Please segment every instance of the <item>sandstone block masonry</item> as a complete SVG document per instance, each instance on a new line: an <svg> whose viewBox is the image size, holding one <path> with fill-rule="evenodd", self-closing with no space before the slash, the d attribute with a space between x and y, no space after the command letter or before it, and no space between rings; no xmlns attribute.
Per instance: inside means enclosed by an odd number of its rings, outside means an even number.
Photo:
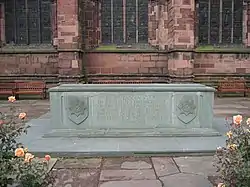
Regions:
<svg viewBox="0 0 250 187"><path fill-rule="evenodd" d="M10 47L5 44L5 35L6 31L5 24L6 12L4 3L0 3L0 80L6 81L6 77L15 75L17 79L36 79L40 77L45 80L54 78L54 82L79 82L83 80L82 77L89 82L97 82L101 83L108 82L170 82L175 79L182 77L188 81L193 81L193 78L200 75L204 76L219 75L222 77L227 76L247 76L250 72L248 49L233 49L225 51L207 51L197 50L198 34L197 28L198 24L197 11L197 5L195 0L148 0L148 43L154 50L137 49L117 50L97 50L102 44L102 37L101 23L102 25L101 5L100 1L91 0L87 2L82 0L52 0L51 10L52 38L51 44L47 46L12 46ZM243 2L243 48L250 46L250 3Z"/></svg>

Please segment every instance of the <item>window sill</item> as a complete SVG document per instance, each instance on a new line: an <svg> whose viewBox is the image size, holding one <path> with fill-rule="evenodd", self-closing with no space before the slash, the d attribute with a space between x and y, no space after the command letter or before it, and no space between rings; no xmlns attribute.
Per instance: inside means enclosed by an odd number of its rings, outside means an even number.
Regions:
<svg viewBox="0 0 250 187"><path fill-rule="evenodd" d="M250 48L242 46L243 45L238 45L240 46L231 46L227 47L223 46L200 46L194 49L195 52L200 53L248 53L250 52Z"/></svg>
<svg viewBox="0 0 250 187"><path fill-rule="evenodd" d="M134 45L101 45L98 47L87 52L100 53L152 53L159 52L159 50L157 48L153 47L148 44L138 44Z"/></svg>
<svg viewBox="0 0 250 187"><path fill-rule="evenodd" d="M42 53L55 53L58 51L52 45L48 44L48 45L16 45L6 45L0 48L0 53L8 53L12 54L25 53Z"/></svg>

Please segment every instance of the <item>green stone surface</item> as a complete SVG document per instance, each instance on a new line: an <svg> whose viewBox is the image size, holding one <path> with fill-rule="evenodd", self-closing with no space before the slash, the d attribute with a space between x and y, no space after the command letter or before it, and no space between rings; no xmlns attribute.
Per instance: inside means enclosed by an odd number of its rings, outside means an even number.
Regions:
<svg viewBox="0 0 250 187"><path fill-rule="evenodd" d="M225 125L225 118L224 114L220 117L213 117L212 113L213 99L213 89L207 87L202 85L192 84L183 85L181 84L165 85L153 85L150 87L147 85L113 85L86 85L82 88L83 85L64 85L51 90L51 95L54 97L50 107L51 111L37 119L33 119L28 122L29 128L28 134L21 137L20 141L34 153L38 155L50 154L53 156L82 157L89 156L115 156L148 155L159 155L163 154L174 155L182 155L213 154L218 146L225 146L225 136L217 136L217 134L224 134L228 130ZM173 124L166 124L166 128L163 123L161 128L151 128L155 126L148 123L147 129L142 124L134 123L137 127L132 127L130 123L130 128L124 127L125 122L117 123L116 128L100 128L103 120L100 123L87 125L93 111L89 110L88 117L78 125L72 122L67 115L68 110L66 106L59 103L66 103L67 94L74 94L78 96L92 94L93 96L93 91L102 88L99 95L104 94L113 93L114 89L119 89L124 90L118 93L127 93L129 89L134 90L128 93L132 93L136 96L134 97L141 98L137 95L149 92L151 95L156 94L166 94L166 101L169 93L174 95L169 103L179 102L175 97L180 97L181 94L189 94L195 98L200 98L193 102L194 104L198 100L201 104L194 106L200 107L197 114L193 120L186 124L180 121L175 110L176 105L172 105L169 111L160 111L165 119L165 114L174 119L169 120L175 122L177 128L173 127ZM35 118L41 113L38 111L48 111L48 105L40 101L35 102L31 105L25 105L29 117L32 112L31 118ZM225 100L224 98L223 103L239 105L239 100ZM222 105L222 100L217 99L215 108L219 110ZM158 106L164 106L160 100L155 99ZM241 115L249 111L241 108ZM6 101L1 104L2 107L9 103ZM151 114L144 114L149 120ZM88 101L89 105L92 102L90 97ZM65 89L71 90L66 94ZM75 89L82 89L76 93ZM174 90L178 89L178 93L170 90ZM120 118L114 115L115 120ZM62 123L66 120L71 123ZM191 102L191 107L187 107L192 109L193 105ZM248 103L246 99L244 105ZM204 95L201 97L197 94ZM132 112L137 110L131 109ZM210 119L212 122L207 123ZM202 109L203 113L199 113ZM19 102L25 104L26 102Z"/></svg>
<svg viewBox="0 0 250 187"><path fill-rule="evenodd" d="M54 129L43 137L69 137L92 138L100 138L104 137L108 138L123 137L184 137L189 136L193 137L200 136L216 136L220 135L217 131L212 128L213 118L213 107L214 89L200 84L127 84L123 85L111 84L106 85L66 84L50 89L51 116L51 125Z"/></svg>

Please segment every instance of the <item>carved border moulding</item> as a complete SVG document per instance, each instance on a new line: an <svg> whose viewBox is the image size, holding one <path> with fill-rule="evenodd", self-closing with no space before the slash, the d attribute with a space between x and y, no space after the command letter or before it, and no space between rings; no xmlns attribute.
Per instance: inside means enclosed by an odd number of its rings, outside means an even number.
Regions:
<svg viewBox="0 0 250 187"><path fill-rule="evenodd" d="M68 95L67 97L67 101L66 105L67 115L70 120L77 125L79 125L85 121L88 118L89 114L89 98L85 96Z"/></svg>
<svg viewBox="0 0 250 187"><path fill-rule="evenodd" d="M197 110L198 100L197 95L190 96L184 95L186 96L182 96L177 107L177 116L180 121L186 124L190 123L191 122L196 118L197 114Z"/></svg>

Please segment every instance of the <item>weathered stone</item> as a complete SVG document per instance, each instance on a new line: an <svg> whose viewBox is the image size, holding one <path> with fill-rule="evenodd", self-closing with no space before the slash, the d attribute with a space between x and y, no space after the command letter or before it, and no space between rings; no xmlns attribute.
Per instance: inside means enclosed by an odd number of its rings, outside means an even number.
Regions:
<svg viewBox="0 0 250 187"><path fill-rule="evenodd" d="M57 161L57 159L56 158L51 158L49 162L48 160L48 171L52 170L52 167L53 169L55 165Z"/></svg>
<svg viewBox="0 0 250 187"><path fill-rule="evenodd" d="M150 159L146 157L119 157L121 158L116 157L114 158L104 158L103 161L103 169L108 169L106 170L115 169L142 169L141 165L136 165L141 163L145 164L144 165L149 167L150 165L150 168L147 168L143 167L146 169L150 169L152 168ZM125 162L125 166L124 164ZM136 167L137 166L139 167Z"/></svg>
<svg viewBox="0 0 250 187"><path fill-rule="evenodd" d="M86 159L65 159L61 160L56 163L55 168L59 169L60 168L65 168L63 169L68 168L80 169L87 168L99 168L101 164L101 159L97 158L90 158Z"/></svg>
<svg viewBox="0 0 250 187"><path fill-rule="evenodd" d="M189 174L179 173L179 174L162 177L159 179L163 182L164 186L165 187L181 187L183 186L188 187L212 187L211 183L203 176L198 175L194 174Z"/></svg>
<svg viewBox="0 0 250 187"><path fill-rule="evenodd" d="M70 157L92 155L96 156L96 152L100 151L99 154L105 155L110 154L111 155L117 154L117 144L126 148L126 152L134 152L139 151L143 152L150 147L151 151L154 152L172 153L177 151L181 152L183 148L190 148L186 151L193 151L197 152L207 150L214 151L217 146L224 146L225 141L216 138L211 144L215 145L208 148L207 138L189 139L185 138L155 138L156 140L154 144L147 136L145 139L139 138L135 140L130 138L123 139L122 142L120 139L112 140L105 138L100 140L91 138L85 139L84 140L78 138L74 139L58 138L52 139L42 138L43 133L51 130L51 126L49 122L50 115L46 113L46 117L32 120L28 124L32 126L28 131L28 135L23 135L20 141L33 153L42 157L49 152L52 157L68 156ZM224 104L231 104L226 115L227 116L232 116L233 114L230 110L234 106L239 109L244 116L250 116L250 113L245 106L250 106L250 98L215 98L215 106L218 107ZM44 106L48 104L48 100L38 101L19 100L17 102L18 108L25 109L21 111L27 112L28 119L37 118L44 112ZM6 99L0 102L1 112L8 110L12 105ZM225 127L225 115L217 125L221 127ZM227 131L220 131L223 135ZM196 143L201 149L195 147ZM148 162L142 158L138 159ZM111 148L113 152L110 152L110 146ZM181 143L182 147L178 144ZM34 107L35 104L38 107ZM219 115L216 112L215 115ZM118 168L120 170L120 164Z"/></svg>
<svg viewBox="0 0 250 187"><path fill-rule="evenodd" d="M145 180L156 179L156 178L155 174L153 170L102 170L101 172L100 179L101 181L118 180Z"/></svg>
<svg viewBox="0 0 250 187"><path fill-rule="evenodd" d="M84 187L98 187L98 184L99 174L98 170L90 170L84 169L86 170L74 169L60 169L56 170L57 169L53 170L53 174L54 174L56 179L54 185L56 187L63 187L61 186L74 187L79 186L79 187L84 185Z"/></svg>
<svg viewBox="0 0 250 187"><path fill-rule="evenodd" d="M212 108L214 89L203 85L197 84L149 84L139 85L135 84L119 85L110 84L105 86L98 84L86 85L82 84L68 84L55 87L50 89L51 107L51 111L52 115L51 124L55 130L47 134L46 137L53 137L57 136L62 137L109 137L113 138L120 137L159 137L180 136L184 137L201 136L215 136L220 134L212 128L213 118L213 113Z"/></svg>
<svg viewBox="0 0 250 187"><path fill-rule="evenodd" d="M209 176L207 175L212 175L216 173L216 169L213 165L213 157L209 156L205 156L201 157L182 157L174 158L175 161L179 168L180 168L181 172L187 173L191 173L195 174ZM201 166L202 163L202 168Z"/></svg>
<svg viewBox="0 0 250 187"><path fill-rule="evenodd" d="M177 167L177 166L174 162L172 158L168 157L153 157L152 160L155 170L156 173L158 177L159 177L175 174L180 172Z"/></svg>
<svg viewBox="0 0 250 187"><path fill-rule="evenodd" d="M161 182L158 180L134 180L129 181L113 181L105 182L100 185L100 187L161 187Z"/></svg>
<svg viewBox="0 0 250 187"><path fill-rule="evenodd" d="M162 3L155 1L144 1L140 3L140 11L135 15L136 10L123 17L122 6L115 5L114 13L115 19L113 21L114 26L113 34L117 33L118 38L114 37L114 43L118 39L123 41L123 29L119 26L123 18L127 19L138 16L142 18L136 25L139 26L138 35L140 44L142 36L151 45L164 50L180 48L189 48L194 49L197 42L204 40L205 44L208 40L208 31L206 23L210 22L207 16L210 5L201 3L197 13L195 8L197 2L193 0L179 0L175 2L170 1ZM82 0L79 4L77 0L71 0L69 5L67 0L62 0L58 5L55 0L50 6L50 11L51 19L48 23L48 29L43 32L42 39L49 37L44 33L48 33L53 42L53 47L67 51L75 46L74 49L81 49L83 45L85 49L94 49L100 43L104 43L100 40L110 41L111 16L109 11L103 7L104 5L98 1L92 1L86 5ZM63 68L62 64L55 59L57 66L51 67L51 63L42 63L44 58L40 60L35 60L45 55L52 56L58 55L56 50L52 53L41 54L42 44L34 52L25 50L17 52L17 46L13 47L12 53L5 49L7 45L1 49L0 62L0 73L5 75L21 73L30 74L35 74L36 72L58 74L67 72L67 74L74 75L75 71ZM187 64L184 59L179 63L173 62L174 66L169 66L168 70L174 71L178 68L183 68L192 67L193 73L203 73L202 77L205 77L206 83L211 73L241 73L248 74L250 70L248 62L249 60L249 54L243 49L242 54L235 53L232 48L232 53L228 54L217 53L194 53L194 55L203 56L199 58L194 58L195 63L206 64L206 61L214 62L214 67L199 68L195 68L190 60ZM87 53L86 70L88 73L95 65L96 61L102 62L98 69L109 68L113 70L106 73L98 71L94 72L99 79L100 73L107 74L124 74L135 73L135 65L140 73L148 73L150 69L138 69L145 63L123 63L116 57L121 54L115 53ZM242 1L237 1L235 7L245 7L239 10L240 16L232 20L237 22L237 29L234 29L234 42L239 43L243 42L245 46L249 46L250 42L249 15L249 6L242 5ZM1 9L0 24L1 36L5 41L8 36L9 31L14 32L15 28L5 26L10 19L3 15L10 15L12 11L8 12L2 8L6 5L0 5ZM216 9L212 8L211 18L218 17L219 11L219 3ZM153 54L145 52L127 53L123 55L155 55L158 53ZM218 32L211 32L216 37L209 37L219 41ZM135 29L132 29L133 33L131 38L135 40ZM163 76L162 71L157 71L160 79ZM44 64L43 69L34 69L42 64ZM81 56L81 59L75 59L81 62L84 56L80 54L75 54ZM39 17L40 12L36 10L35 17ZM194 25L200 26L197 33ZM229 39L232 37L226 28L225 32L230 35ZM218 31L218 26L216 23L214 29ZM73 68L81 70L82 64L79 64L79 68ZM107 0L107 7L112 8ZM219 25L219 19L211 20L217 22ZM125 77L117 75L117 79ZM130 33L126 39L131 39ZM169 78L166 75L162 80ZM134 3L132 9L135 10L135 5ZM198 74L197 80L201 81ZM23 25L28 28L31 25ZM183 37L189 38L189 40L183 39ZM24 76L19 79L25 80ZM83 72L78 70L77 74ZM101 14L104 10L105 15ZM50 30L53 34L50 36ZM171 52L166 55L170 56ZM89 78L94 77L92 74ZM101 58L106 54L105 58ZM114 78L106 78L110 80ZM108 25L108 30L105 31ZM74 61L74 58L69 59ZM208 74L204 75L205 71ZM151 81L153 76L150 76ZM212 23L211 28L214 27ZM223 4L223 10L225 9ZM110 63L105 62L110 61Z"/></svg>
<svg viewBox="0 0 250 187"><path fill-rule="evenodd" d="M216 186L220 183L223 183L223 181L218 175L216 176L208 176L207 178L210 183L214 185L212 186Z"/></svg>
<svg viewBox="0 0 250 187"><path fill-rule="evenodd" d="M127 162L122 163L121 168L124 169L150 169L152 168L151 164L146 163L145 161L141 161L131 162L125 161Z"/></svg>
<svg viewBox="0 0 250 187"><path fill-rule="evenodd" d="M0 57L0 64L2 68L0 69L0 73L7 74L13 73L18 74L33 74L37 73L39 74L43 73L43 74L47 71L48 73L46 74L50 74L52 72L56 72L55 75L58 71L57 67L58 65L58 59L57 55L49 53L49 48L48 50L48 54L31 54L25 54L23 57L23 54L15 54L15 59L13 59L7 54L1 54ZM52 58L51 57L55 59L55 62L52 63L48 62L48 58ZM32 78L37 80L40 76L35 77L35 76ZM18 48L12 48L16 51L18 51ZM23 50L24 53L28 53L28 51ZM7 57L7 59L4 58ZM24 77L21 78L24 79Z"/></svg>

